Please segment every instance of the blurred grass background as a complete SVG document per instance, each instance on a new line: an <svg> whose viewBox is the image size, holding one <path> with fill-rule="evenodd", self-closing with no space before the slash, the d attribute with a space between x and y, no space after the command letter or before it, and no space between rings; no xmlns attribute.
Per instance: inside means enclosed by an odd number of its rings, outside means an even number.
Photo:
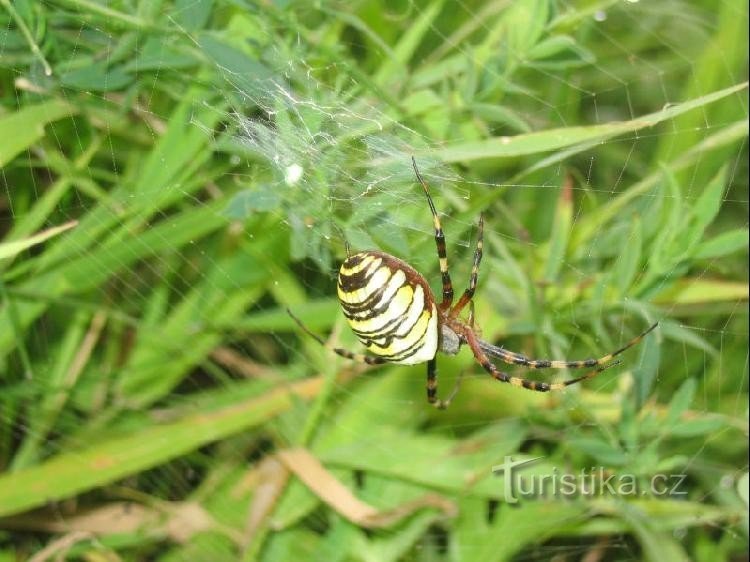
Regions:
<svg viewBox="0 0 750 562"><path fill-rule="evenodd" d="M415 2L411 1L305 2L2 0L0 14L0 443L0 560L545 560L747 560L748 313L747 5L743 2ZM363 369L339 359L300 332L283 310L288 305L317 332L350 349L359 349L337 310L334 275L347 239L355 248L377 247L408 260L439 289L429 214L409 167L415 153L444 218L455 285L461 286L470 268L472 237L479 212L485 212L485 250L476 305L483 338L530 355L578 358L605 353L658 319L661 326L613 370L563 394L539 395L492 382L465 352L440 361L441 396L448 393L461 370L466 380L449 411L435 412L424 401L424 366ZM503 500L503 482L490 471L506 457L545 457L528 475L603 467L608 474L632 474L644 486L654 474L686 474L679 496L527 498L515 505ZM383 511L416 504L382 529L353 522L286 471L276 452L303 447L358 498ZM441 502L420 504L427 493Z"/></svg>

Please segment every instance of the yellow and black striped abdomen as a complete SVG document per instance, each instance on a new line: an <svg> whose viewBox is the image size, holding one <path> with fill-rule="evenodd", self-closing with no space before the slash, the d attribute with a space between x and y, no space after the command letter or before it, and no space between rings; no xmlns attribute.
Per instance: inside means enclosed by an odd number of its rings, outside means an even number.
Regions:
<svg viewBox="0 0 750 562"><path fill-rule="evenodd" d="M357 253L347 258L340 268L338 279L338 295L344 314L357 337L371 353L393 363L408 364L422 363L434 358L438 347L438 334L437 313L434 298L427 283L421 275L403 261L384 253L372 251Z"/></svg>

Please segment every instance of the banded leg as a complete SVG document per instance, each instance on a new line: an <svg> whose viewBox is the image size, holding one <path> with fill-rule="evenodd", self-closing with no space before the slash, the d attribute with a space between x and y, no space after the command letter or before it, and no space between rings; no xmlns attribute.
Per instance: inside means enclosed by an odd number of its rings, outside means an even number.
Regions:
<svg viewBox="0 0 750 562"><path fill-rule="evenodd" d="M445 236L435 207L430 195L428 186L418 170L415 158L412 156L412 163L416 176L422 187L426 196L432 215L439 263L442 280L442 301L440 305L441 310L445 310L449 309L453 300L454 293L451 278L449 273L446 250Z"/></svg>
<svg viewBox="0 0 750 562"><path fill-rule="evenodd" d="M289 315L298 325L301 329L326 348L345 358L361 363L365 363L371 365L375 365L387 363L388 361L384 358L355 353L342 348L333 348L328 344L319 336L313 332L306 326L287 308L286 310Z"/></svg>
<svg viewBox="0 0 750 562"><path fill-rule="evenodd" d="M463 374L463 372L461 372L452 391L446 399L438 399L437 396L438 385L436 367L436 359L433 358L427 362L427 401L437 409L447 409L455 397L459 389Z"/></svg>
<svg viewBox="0 0 750 562"><path fill-rule="evenodd" d="M483 253L483 215L480 214L478 229L478 234L469 285L457 303L453 306L448 317L455 318L472 299L476 289L478 276L478 272Z"/></svg>
<svg viewBox="0 0 750 562"><path fill-rule="evenodd" d="M658 326L658 322L656 322L639 335L629 341L620 348L599 358L593 358L581 360L568 361L564 360L530 359L521 354L498 347L481 340L477 340L478 346L485 354L499 359L506 363L523 366L529 369L541 369L545 368L560 369L565 369L569 368L573 369L597 367L608 363L614 358L641 341L644 337Z"/></svg>
<svg viewBox="0 0 750 562"><path fill-rule="evenodd" d="M480 347L479 341L473 333L466 333L467 342L476 358L485 370L496 380L533 391L542 392L556 391L561 390L569 386L595 377L603 371L620 363L619 361L609 363L578 377L557 383L549 383L540 381L536 381L510 375L500 370L493 364L489 360Z"/></svg>

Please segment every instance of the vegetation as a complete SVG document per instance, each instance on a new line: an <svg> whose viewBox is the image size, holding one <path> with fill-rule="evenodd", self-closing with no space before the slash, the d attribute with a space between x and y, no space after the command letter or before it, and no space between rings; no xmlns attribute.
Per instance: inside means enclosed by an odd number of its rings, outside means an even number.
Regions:
<svg viewBox="0 0 750 562"><path fill-rule="evenodd" d="M748 550L748 315L747 3L743 2L517 2L369 1L330 3L181 0L166 1L0 0L0 471L0 560L512 560L743 560ZM429 182L446 231L454 282L461 290L470 269L476 219L484 212L485 248L477 297L477 320L485 339L537 358L601 356L658 320L659 328L600 377L559 394L538 394L493 382L467 352L440 359L440 396L448 395L459 373L467 374L451 409L437 412L425 402L424 365L364 368L334 355L301 332L284 310L289 306L313 330L343 348L360 350L337 308L334 277L346 240L355 248L379 248L407 260L440 289L428 208L409 166L412 153ZM582 473L632 479L636 492L511 497L497 465L540 457L520 473L526 478ZM673 479L676 495L650 487L659 474ZM535 371L528 375L547 381L572 375Z"/></svg>

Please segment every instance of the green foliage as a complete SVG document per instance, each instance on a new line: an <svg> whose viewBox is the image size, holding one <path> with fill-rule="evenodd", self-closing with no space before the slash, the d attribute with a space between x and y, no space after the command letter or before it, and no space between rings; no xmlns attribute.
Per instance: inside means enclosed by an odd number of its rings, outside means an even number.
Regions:
<svg viewBox="0 0 750 562"><path fill-rule="evenodd" d="M748 549L747 266L747 3L737 2L617 3L386 1L327 3L180 0L121 2L0 0L0 481L0 559L243 560L546 560L567 551L595 559L736 560ZM492 382L467 353L440 359L440 395L448 394L461 371L465 380L450 410L434 411L424 402L424 365L359 370L305 336L285 311L289 306L312 330L349 349L359 349L339 318L334 272L346 249L375 247L404 258L433 282L439 278L428 211L409 164L412 153L429 182L446 230L454 284L467 277L476 220L484 212L486 244L475 307L483 338L532 356L579 358L607 353L657 319L661 325L609 372L560 394L542 395ZM605 475L632 477L637 493L524 497L515 505L506 494L511 478L492 471L506 459L537 459L521 473L528 480L601 468ZM304 447L356 497L384 513L402 513L384 527L366 529L347 518L342 507L288 473L273 454L290 446ZM658 475L685 477L672 496L661 495L650 486Z"/></svg>

